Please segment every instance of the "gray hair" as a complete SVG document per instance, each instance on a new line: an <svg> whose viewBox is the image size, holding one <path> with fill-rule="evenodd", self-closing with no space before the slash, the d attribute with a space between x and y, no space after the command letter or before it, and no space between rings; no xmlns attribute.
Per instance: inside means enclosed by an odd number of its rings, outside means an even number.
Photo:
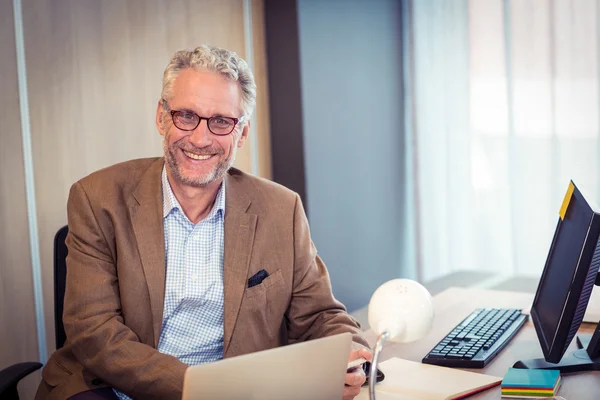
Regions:
<svg viewBox="0 0 600 400"><path fill-rule="evenodd" d="M249 117L254 110L256 99L256 86L253 75L246 61L239 57L235 52L214 46L202 45L191 51L185 50L176 52L163 74L162 99L167 100L171 100L173 83L180 72L185 69L190 68L197 70L205 70L215 72L234 82L238 82L240 86L242 95L242 102L241 107L244 116Z"/></svg>

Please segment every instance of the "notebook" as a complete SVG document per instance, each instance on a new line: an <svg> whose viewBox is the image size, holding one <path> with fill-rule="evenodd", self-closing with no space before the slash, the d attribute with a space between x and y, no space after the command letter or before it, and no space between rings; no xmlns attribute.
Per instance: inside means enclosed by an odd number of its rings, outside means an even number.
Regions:
<svg viewBox="0 0 600 400"><path fill-rule="evenodd" d="M561 382L560 372L556 370L520 369L509 368L501 384L502 398L551 398L555 396L560 386Z"/></svg>
<svg viewBox="0 0 600 400"><path fill-rule="evenodd" d="M350 332L336 335L235 357L191 367L186 370L183 391L183 400L208 399L230 400L249 399L274 400L320 400L341 399L352 340Z"/></svg>
<svg viewBox="0 0 600 400"><path fill-rule="evenodd" d="M381 363L379 367L386 376L385 380L376 385L377 400L458 400L500 384L502 378L498 377L460 370L415 362L398 358L393 358ZM358 400L369 400L368 388L363 388L360 395L355 398Z"/></svg>

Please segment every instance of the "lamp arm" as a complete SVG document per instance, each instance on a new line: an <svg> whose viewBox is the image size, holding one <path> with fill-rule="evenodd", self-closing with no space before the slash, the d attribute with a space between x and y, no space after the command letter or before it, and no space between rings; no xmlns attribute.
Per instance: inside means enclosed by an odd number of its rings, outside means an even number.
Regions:
<svg viewBox="0 0 600 400"><path fill-rule="evenodd" d="M388 331L384 331L379 337L376 344L372 362L369 373L369 400L376 400L375 387L377 375L377 368L381 351L384 344L390 335Z"/></svg>

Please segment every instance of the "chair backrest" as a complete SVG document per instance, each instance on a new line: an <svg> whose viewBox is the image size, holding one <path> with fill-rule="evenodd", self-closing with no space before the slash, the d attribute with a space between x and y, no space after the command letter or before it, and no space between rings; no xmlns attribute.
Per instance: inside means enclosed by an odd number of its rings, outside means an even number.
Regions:
<svg viewBox="0 0 600 400"><path fill-rule="evenodd" d="M66 339L66 336L62 319L64 306L64 302L66 279L66 259L68 250L65 242L68 232L68 227L64 226L58 230L54 238L54 308L56 349L62 348Z"/></svg>

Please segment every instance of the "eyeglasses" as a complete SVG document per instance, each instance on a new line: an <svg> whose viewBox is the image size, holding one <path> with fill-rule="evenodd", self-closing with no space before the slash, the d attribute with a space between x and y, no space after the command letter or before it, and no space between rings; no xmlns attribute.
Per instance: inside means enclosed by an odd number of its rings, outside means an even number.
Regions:
<svg viewBox="0 0 600 400"><path fill-rule="evenodd" d="M202 117L191 111L187 110L170 110L173 123L178 129L185 131L192 131L196 129L202 120L206 120L209 131L216 135L227 135L231 133L238 123L242 122L245 118L244 116L237 118L221 116L207 117ZM164 101L165 109L169 109L168 105Z"/></svg>

